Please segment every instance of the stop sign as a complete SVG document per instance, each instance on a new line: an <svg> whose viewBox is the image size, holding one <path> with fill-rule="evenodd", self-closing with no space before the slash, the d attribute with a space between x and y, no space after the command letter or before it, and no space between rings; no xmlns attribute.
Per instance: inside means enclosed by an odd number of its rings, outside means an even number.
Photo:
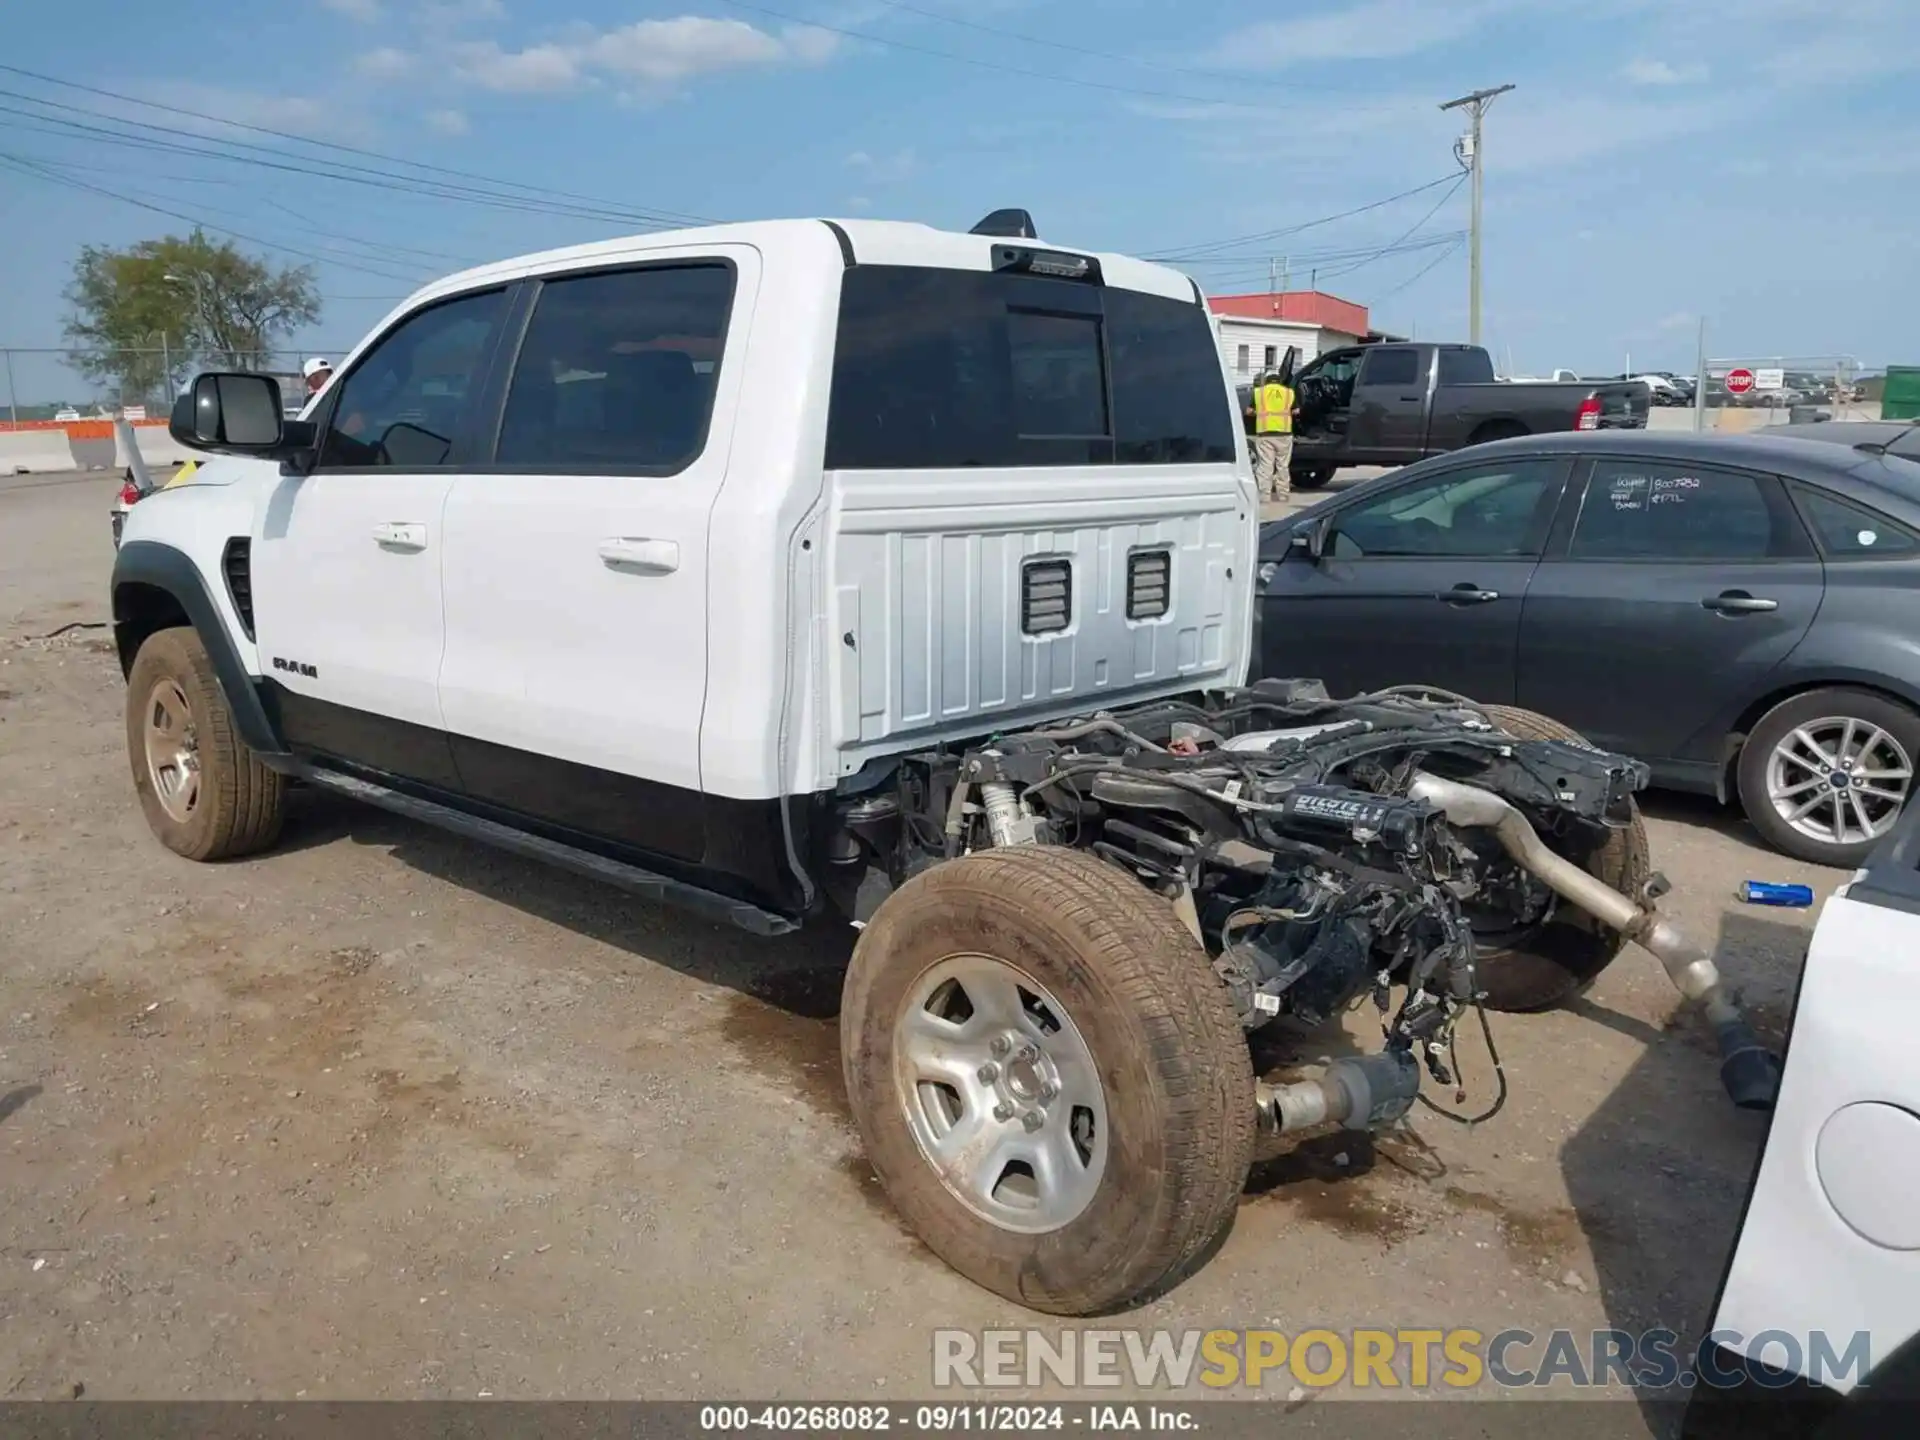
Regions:
<svg viewBox="0 0 1920 1440"><path fill-rule="evenodd" d="M1729 393L1737 395L1748 393L1754 388L1756 378L1752 370L1745 368L1734 368L1726 375L1725 386Z"/></svg>

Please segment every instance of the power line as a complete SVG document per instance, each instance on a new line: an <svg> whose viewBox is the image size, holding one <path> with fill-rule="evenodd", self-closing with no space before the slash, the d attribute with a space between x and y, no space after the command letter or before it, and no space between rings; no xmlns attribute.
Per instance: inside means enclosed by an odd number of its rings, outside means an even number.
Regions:
<svg viewBox="0 0 1920 1440"><path fill-rule="evenodd" d="M1372 303L1375 306L1407 289L1448 258L1458 252L1464 242L1464 236L1456 239L1453 243L1408 278L1375 298Z"/></svg>
<svg viewBox="0 0 1920 1440"><path fill-rule="evenodd" d="M1329 265L1338 262L1356 260L1380 254L1428 248L1436 242L1467 233L1464 229L1435 237L1431 236L1416 240L1411 239L1411 231L1387 245L1367 245L1289 252L1290 267L1296 269L1303 265ZM1189 262L1192 268L1226 267L1238 274L1257 267L1264 274L1268 266L1267 259L1250 255L1236 255L1226 257L1204 258Z"/></svg>
<svg viewBox="0 0 1920 1440"><path fill-rule="evenodd" d="M233 147L221 149L183 142L192 133L170 126L126 118L0 89L0 96L87 116L124 129L118 130L0 104L0 113L23 116L78 134L145 149L242 164L425 197L457 200L504 210L661 228L666 222L639 212L594 210L413 177L316 157L293 156L282 150L245 141L211 140L208 145ZM171 138L157 141L123 133L125 127Z"/></svg>
<svg viewBox="0 0 1920 1440"><path fill-rule="evenodd" d="M256 124L221 117L63 79L1 62L0 71L62 88L302 144L428 172L524 192L530 195L550 196L610 209L619 209L618 203L554 188L501 179L476 172L407 159L349 145L317 139ZM664 224L719 224L710 218L664 210L634 211L626 213L647 213Z"/></svg>
<svg viewBox="0 0 1920 1440"><path fill-rule="evenodd" d="M437 268L447 264L470 265L478 262L464 257L368 239L334 231L266 196L260 196L262 202L300 221L308 230L301 238L310 239L321 250L337 248L321 242L330 240L368 252L364 257L353 251L348 252L351 258L369 258L378 263L422 269L421 259L437 262ZM64 173L70 179L94 179L93 167L89 161L85 173L77 176L73 165L64 165L46 157L16 156L20 161ZM247 214L197 200L196 206L208 214L233 216L252 223ZM173 200L174 196L129 187L129 198L139 197L159 203Z"/></svg>
<svg viewBox="0 0 1920 1440"><path fill-rule="evenodd" d="M265 248L296 256L312 262L352 270L378 278L411 284L416 283L413 277L316 253L214 224L192 215L148 202L81 180L70 178L29 159L0 152L0 164L15 171L47 182L87 191Z"/></svg>
<svg viewBox="0 0 1920 1440"><path fill-rule="evenodd" d="M1419 238L1393 248L1356 253L1346 264L1304 257L1290 262L1295 277L1303 270L1309 270L1316 286L1332 279L1349 274L1378 260L1401 255L1423 255L1443 247L1456 246L1466 239L1466 231L1460 230ZM1215 289L1240 285L1256 285L1262 290L1267 289L1271 276L1271 267L1263 265L1256 269L1247 269L1210 276L1208 285Z"/></svg>
<svg viewBox="0 0 1920 1440"><path fill-rule="evenodd" d="M1369 203L1319 218L1274 230L1209 242L1201 242L1174 248L1145 258L1168 264L1190 263L1198 256L1242 245L1264 243L1381 208L1458 180L1457 174L1450 174Z"/></svg>
<svg viewBox="0 0 1920 1440"><path fill-rule="evenodd" d="M1463 173L1454 183L1424 215L1391 243L1331 272L1336 276L1350 273L1399 250L1451 200L1467 177Z"/></svg>

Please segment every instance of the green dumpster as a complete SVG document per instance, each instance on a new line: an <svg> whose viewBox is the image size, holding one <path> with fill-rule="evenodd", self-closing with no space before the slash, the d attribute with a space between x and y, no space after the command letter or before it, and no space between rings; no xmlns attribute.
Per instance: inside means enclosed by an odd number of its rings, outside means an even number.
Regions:
<svg viewBox="0 0 1920 1440"><path fill-rule="evenodd" d="M1885 386L1881 409L1882 418L1886 420L1920 420L1920 366L1889 366L1886 373Z"/></svg>

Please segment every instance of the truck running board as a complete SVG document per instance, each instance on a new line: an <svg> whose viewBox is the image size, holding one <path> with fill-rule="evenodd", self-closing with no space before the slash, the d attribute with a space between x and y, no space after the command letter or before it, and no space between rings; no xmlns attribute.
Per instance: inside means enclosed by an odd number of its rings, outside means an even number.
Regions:
<svg viewBox="0 0 1920 1440"><path fill-rule="evenodd" d="M299 779L318 787L495 847L541 861L610 884L651 901L664 902L760 936L778 936L800 928L796 919L614 859L369 781L304 764L295 771Z"/></svg>

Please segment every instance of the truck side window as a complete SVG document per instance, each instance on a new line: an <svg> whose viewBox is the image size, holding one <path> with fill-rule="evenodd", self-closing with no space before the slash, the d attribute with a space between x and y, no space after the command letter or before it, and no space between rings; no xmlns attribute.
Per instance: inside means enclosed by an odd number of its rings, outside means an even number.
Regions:
<svg viewBox="0 0 1920 1440"><path fill-rule="evenodd" d="M1362 387L1410 387L1420 384L1418 351L1406 348L1382 348L1368 352L1358 382Z"/></svg>
<svg viewBox="0 0 1920 1440"><path fill-rule="evenodd" d="M1445 385L1493 383L1495 378L1491 358L1482 350L1454 347L1440 349L1439 354L1438 385Z"/></svg>
<svg viewBox="0 0 1920 1440"><path fill-rule="evenodd" d="M448 464L456 437L467 417L467 404L477 380L477 373L504 309L504 290L462 296L413 314L382 338L339 383L340 393L331 410L319 460L319 468L430 468Z"/></svg>
<svg viewBox="0 0 1920 1440"><path fill-rule="evenodd" d="M734 288L734 270L725 263L696 263L554 278L542 284L519 355L505 406L495 464L560 472L674 474L690 465L705 447Z"/></svg>

